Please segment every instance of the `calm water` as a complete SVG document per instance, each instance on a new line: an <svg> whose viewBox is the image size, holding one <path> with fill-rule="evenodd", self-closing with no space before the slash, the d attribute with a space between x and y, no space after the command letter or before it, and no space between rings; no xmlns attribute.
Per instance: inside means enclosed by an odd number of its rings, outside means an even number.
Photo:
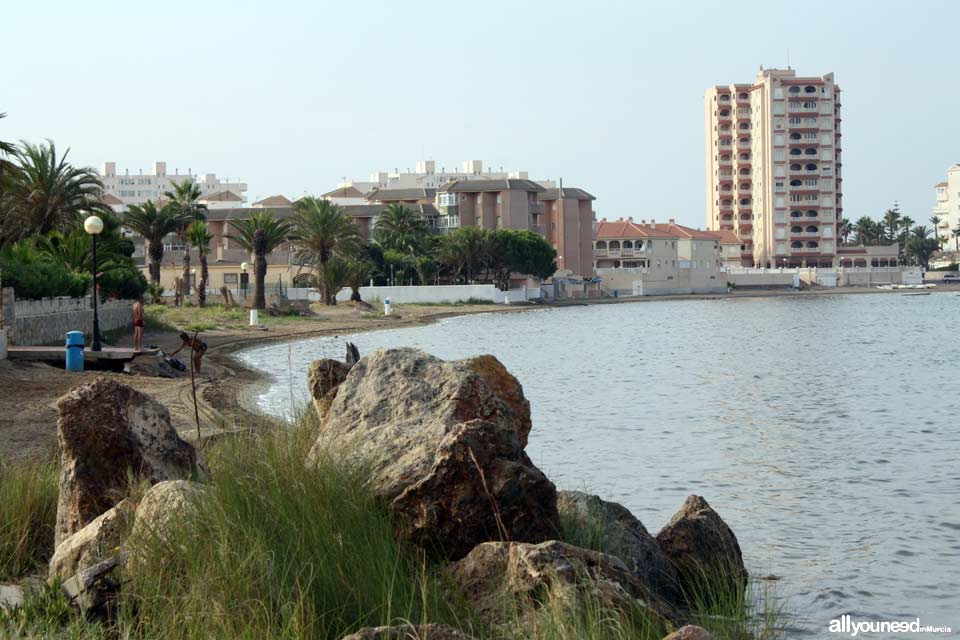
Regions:
<svg viewBox="0 0 960 640"><path fill-rule="evenodd" d="M635 303L462 317L431 326L363 334L352 337L364 354L377 347L417 346L446 359L492 352L519 378L532 405L534 425L527 452L560 488L585 489L626 505L655 534L691 492L705 496L736 532L752 574L782 577L770 585L795 616L789 636L828 637L828 621L844 613L866 619L919 618L926 624L960 626L960 387L957 383L960 343L952 327L960 314L960 295L937 293L929 296L867 295ZM306 397L305 371L311 359L343 356L343 337L256 348L239 355L247 363L278 374L275 384L257 400L266 412L282 414Z"/></svg>

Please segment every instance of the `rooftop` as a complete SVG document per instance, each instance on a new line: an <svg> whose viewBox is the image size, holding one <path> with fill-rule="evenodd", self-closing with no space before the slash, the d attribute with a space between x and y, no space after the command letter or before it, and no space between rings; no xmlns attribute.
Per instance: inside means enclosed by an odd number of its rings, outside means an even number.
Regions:
<svg viewBox="0 0 960 640"><path fill-rule="evenodd" d="M437 190L429 188L384 189L375 188L366 194L365 199L371 202L376 201L383 202L417 200L434 200Z"/></svg>
<svg viewBox="0 0 960 640"><path fill-rule="evenodd" d="M321 195L322 198L363 198L366 194L352 185L344 185Z"/></svg>
<svg viewBox="0 0 960 640"><path fill-rule="evenodd" d="M525 179L503 179L501 180L472 180L454 181L441 186L437 191L444 192L465 192L469 193L484 192L496 192L512 190L519 190L531 192L543 192L547 190L535 182Z"/></svg>
<svg viewBox="0 0 960 640"><path fill-rule="evenodd" d="M598 240L628 238L642 238L709 239L718 240L720 235L716 232L710 232L679 225L672 218L665 223L657 223L653 220L636 222L629 218L615 221L609 221L602 219L596 223L594 237Z"/></svg>
<svg viewBox="0 0 960 640"><path fill-rule="evenodd" d="M292 205L292 202L284 196L279 194L277 195L273 195L253 203L253 206L258 207L288 207Z"/></svg>
<svg viewBox="0 0 960 640"><path fill-rule="evenodd" d="M563 187L563 199L594 200L596 197L582 189L571 187ZM560 190L557 188L550 188L540 193L539 198L541 201L558 199Z"/></svg>

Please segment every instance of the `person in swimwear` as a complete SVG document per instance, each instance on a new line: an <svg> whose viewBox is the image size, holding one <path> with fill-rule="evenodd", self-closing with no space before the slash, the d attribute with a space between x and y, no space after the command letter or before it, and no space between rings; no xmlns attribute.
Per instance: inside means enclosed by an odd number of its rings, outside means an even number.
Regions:
<svg viewBox="0 0 960 640"><path fill-rule="evenodd" d="M142 341L143 331L145 324L144 301L143 297L139 295L132 308L134 332L134 350L139 353L142 349Z"/></svg>
<svg viewBox="0 0 960 640"><path fill-rule="evenodd" d="M208 347L206 343L198 338L194 339L185 332L180 332L179 336L182 342L181 346L175 351L168 356L171 358L188 346L192 348L192 353L194 368L196 372L200 372L201 368L201 360Z"/></svg>

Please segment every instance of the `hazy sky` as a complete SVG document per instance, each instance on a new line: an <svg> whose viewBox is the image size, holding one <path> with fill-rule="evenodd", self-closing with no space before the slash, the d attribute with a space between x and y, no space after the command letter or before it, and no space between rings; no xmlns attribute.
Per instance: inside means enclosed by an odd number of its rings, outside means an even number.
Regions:
<svg viewBox="0 0 960 640"><path fill-rule="evenodd" d="M669 218L700 227L705 219L703 92L708 85L752 81L759 67L784 67L788 60L802 76L834 72L842 89L844 216L878 215L896 199L915 220L927 220L933 204L933 186L960 157L959 1L659 2L421 2L306 1L238 2L15 2L7 0L0 11L0 110L9 114L0 124L0 139L54 140L77 163L99 167L104 160L117 160L119 170L148 170L153 160L248 182L250 201L276 193L292 196L327 191L344 176L365 181L370 171L412 168L422 155L449 169L469 158L582 187L595 194L597 217Z"/></svg>

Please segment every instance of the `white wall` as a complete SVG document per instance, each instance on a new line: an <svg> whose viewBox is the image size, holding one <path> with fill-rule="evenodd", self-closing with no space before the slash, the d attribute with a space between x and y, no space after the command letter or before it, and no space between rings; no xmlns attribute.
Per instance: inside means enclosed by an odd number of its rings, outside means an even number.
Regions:
<svg viewBox="0 0 960 640"><path fill-rule="evenodd" d="M367 302L378 298L381 302L389 298L393 304L444 303L464 302L470 299L488 301L492 303L517 302L540 298L540 288L519 289L503 292L491 284L476 285L416 286L386 286L360 287L361 298ZM291 299L302 299L319 300L319 295L311 290L290 288L287 296ZM337 295L337 301L348 301L351 294L350 288L344 288ZM309 292L306 297L299 297L301 292Z"/></svg>

